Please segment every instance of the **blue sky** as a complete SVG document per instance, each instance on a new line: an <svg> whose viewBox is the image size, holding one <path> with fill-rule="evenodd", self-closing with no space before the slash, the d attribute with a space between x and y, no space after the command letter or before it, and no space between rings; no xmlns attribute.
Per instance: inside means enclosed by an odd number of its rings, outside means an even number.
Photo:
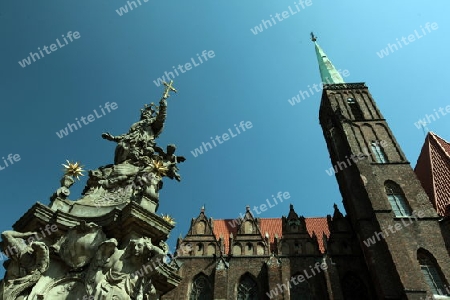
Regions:
<svg viewBox="0 0 450 300"><path fill-rule="evenodd" d="M366 3L362 1L315 1L298 11L293 0L267 1L141 1L141 5L120 15L115 11L128 3L120 0L102 1L7 1L0 2L0 94L1 100L0 157L19 153L21 160L0 171L0 194L3 200L0 212L0 230L7 230L37 201L48 205L50 196L58 188L64 160L79 161L89 170L112 162L115 144L102 139L100 133L108 131L116 135L124 133L139 117L139 110L145 103L158 102L164 90L152 82L179 64L184 65L205 51L214 51L214 57L176 77L174 84L179 93L170 98L165 129L158 141L161 145L176 143L178 154L188 158L180 167L181 183L166 180L160 194L161 203L158 213L170 213L178 222L170 237L171 245L178 236L187 234L190 219L197 216L202 205L206 205L207 215L216 219L237 217L247 206L259 205L278 192L290 192L291 198L262 213L257 217L279 217L287 214L291 202L299 214L306 216L325 216L331 213L334 202L342 208L341 197L334 176L328 176L325 170L332 167L318 120L320 93L316 93L294 106L287 101L309 86L321 82L310 31L315 31L319 43L337 68L350 71L346 81L366 83L410 162L414 166L424 140L424 132L413 123L450 103L444 92L448 79L446 53L450 21L447 15L450 4L440 0L440 4L411 1L407 5L385 1ZM250 121L253 127L195 158L191 152L212 137L225 133L241 121ZM117 102L118 108L62 138L55 134L81 116L85 117L107 102ZM45 45L49 46L69 32L79 32L80 37L23 68L18 62ZM382 58L376 53L404 37L416 33L423 36ZM428 125L428 129L449 140L450 117L444 116ZM288 17L254 35L251 29L287 10ZM77 199L85 183L85 178L72 187L71 199ZM421 30L427 22L436 22L438 28L424 35ZM296 14L289 13L289 5Z"/></svg>

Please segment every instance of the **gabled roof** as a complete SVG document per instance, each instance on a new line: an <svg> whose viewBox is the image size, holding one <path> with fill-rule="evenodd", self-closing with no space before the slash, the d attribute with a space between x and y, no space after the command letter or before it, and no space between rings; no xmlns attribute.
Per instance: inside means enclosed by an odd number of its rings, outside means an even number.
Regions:
<svg viewBox="0 0 450 300"><path fill-rule="evenodd" d="M225 254L229 254L229 237L231 232L235 237L239 226L239 219L224 219L222 220L214 220L214 233L217 239L223 236L225 245ZM330 234L326 217L318 217L316 218L305 218L308 233L312 236L313 232L314 232L318 239L319 248L322 253L324 253L324 246L322 238L324 232L328 238ZM266 232L269 234L269 241L272 246L276 234L280 239L282 236L282 218L260 218L260 228L263 239Z"/></svg>
<svg viewBox="0 0 450 300"><path fill-rule="evenodd" d="M446 141L434 133L433 132L429 132L426 138L414 170L423 187L437 211L438 214L442 216L450 216L450 143Z"/></svg>

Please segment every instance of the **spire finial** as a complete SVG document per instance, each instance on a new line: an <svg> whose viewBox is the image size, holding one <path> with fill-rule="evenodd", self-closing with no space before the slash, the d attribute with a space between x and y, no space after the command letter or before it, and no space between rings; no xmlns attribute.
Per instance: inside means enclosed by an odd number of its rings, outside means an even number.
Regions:
<svg viewBox="0 0 450 300"><path fill-rule="evenodd" d="M339 72L336 69L316 41L317 37L311 31L311 39L314 43L317 57L319 65L320 73L323 84L341 84L345 83Z"/></svg>

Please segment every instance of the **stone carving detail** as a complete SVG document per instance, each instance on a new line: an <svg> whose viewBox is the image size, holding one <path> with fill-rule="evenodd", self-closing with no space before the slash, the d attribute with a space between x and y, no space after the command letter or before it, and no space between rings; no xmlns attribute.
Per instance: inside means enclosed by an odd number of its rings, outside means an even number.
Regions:
<svg viewBox="0 0 450 300"><path fill-rule="evenodd" d="M61 187L57 189L57 190L53 195L50 200L54 200L57 196L58 197L62 199L66 199L70 194L70 192L69 188L73 185L75 181L72 177L73 176L65 175L64 175L61 180Z"/></svg>
<svg viewBox="0 0 450 300"><path fill-rule="evenodd" d="M168 144L165 151L157 145L155 139L162 133L167 112L167 99L169 97L167 89L158 106L153 103L146 105L141 110L141 116L139 121L133 124L127 133L115 137L109 133L102 133L103 138L117 143L114 160L114 165L108 165L89 172L89 178L83 195L91 197L97 206L106 206L117 205L130 200L139 200L145 197L155 203L159 203L159 191L163 186L162 178L166 177L180 181L177 164L185 161L185 157L175 155L176 145Z"/></svg>
<svg viewBox="0 0 450 300"><path fill-rule="evenodd" d="M122 250L115 248L113 252L111 246L115 244L113 240L109 245L105 244L105 249L99 248L99 251L103 251L112 252L111 256L105 260L98 260L95 265L103 272L97 273L93 283L96 284L93 294L95 299L115 299L119 300L132 299L156 299L156 290L152 283L151 276L157 273L154 268L146 268L151 262L151 261L166 255L168 251L168 247L165 244L160 247L153 245L150 238L140 238L131 240L126 248Z"/></svg>
<svg viewBox="0 0 450 300"><path fill-rule="evenodd" d="M24 239L38 234L35 232L30 232L22 233L14 231L4 231L1 236L3 240L1 246L2 252L7 254L10 259L3 264L6 270L5 279L1 282L0 299L15 299L25 290L35 285L43 273L48 269L50 260L49 257L49 250L44 242L34 241L27 243Z"/></svg>
<svg viewBox="0 0 450 300"><path fill-rule="evenodd" d="M106 240L106 237L102 230L102 228L94 223L87 223L83 220L80 225L74 227L55 244L52 247L55 251L67 265L74 269L77 269L85 266L89 264L95 253L95 249L97 249L102 242Z"/></svg>
<svg viewBox="0 0 450 300"><path fill-rule="evenodd" d="M281 266L281 262L280 258L273 253L272 253L268 260L266 262L267 266L271 267L272 266L277 267Z"/></svg>
<svg viewBox="0 0 450 300"><path fill-rule="evenodd" d="M132 238L125 249L118 249L118 243L115 238L107 239L99 226L93 223L84 223L72 228L51 248L69 268L69 272L51 282L38 294L41 299L76 299L74 295L78 297L89 295L95 299L112 299L123 300L136 299L147 300L158 299L157 292L152 282L152 276L158 273L158 267L164 263L164 259L168 254L168 245L161 241L158 245L154 245L149 237ZM28 299L26 298L18 298L22 293L35 285L49 266L49 249L44 242L34 242L27 244L24 239L37 233L31 232L23 233L12 231L6 231L2 233L3 241L2 246L5 253L10 253L10 260L6 262L7 273L1 284L0 299Z"/></svg>
<svg viewBox="0 0 450 300"><path fill-rule="evenodd" d="M140 120L132 125L127 133L118 136L114 136L109 133L102 133L103 138L117 143L115 154L114 163L119 164L128 160L133 161L139 161L139 159L146 156L149 157L154 153L155 140L162 132L166 117L167 103L166 99L162 98L160 102L159 108L153 103L144 106L144 109L141 109L141 115Z"/></svg>
<svg viewBox="0 0 450 300"><path fill-rule="evenodd" d="M81 198L75 201L68 200L69 189L84 171L79 162L67 162L60 186L53 194L49 206L39 203L34 204L14 225L15 231L3 231L0 247L9 259L4 263L6 270L5 278L0 281L0 300L79 300L83 299L116 300L156 300L179 284L181 280L174 267L165 262L169 247L165 242L175 222L168 214L160 216L155 213L159 203L159 191L163 185L162 178L166 177L180 181L177 164L184 161L184 157L175 155L176 146L170 143L164 151L154 140L161 134L165 122L169 92L175 90L171 84L164 83L166 89L158 106L153 103L144 107L139 121L132 125L128 133L118 136L105 133L102 138L117 142L114 163L89 171L89 177ZM39 236L35 231L44 224L46 228L53 223L58 230L51 236L44 236L41 241L32 240L34 235Z"/></svg>

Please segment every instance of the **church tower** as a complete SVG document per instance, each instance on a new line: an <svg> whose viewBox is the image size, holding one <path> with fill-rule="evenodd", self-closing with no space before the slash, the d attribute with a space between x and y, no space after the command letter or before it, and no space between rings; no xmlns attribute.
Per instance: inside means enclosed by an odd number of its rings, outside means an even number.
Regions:
<svg viewBox="0 0 450 300"><path fill-rule="evenodd" d="M312 35L315 46L323 87L319 118L342 197L344 206L362 251L367 270L377 299L432 299L425 297L433 295L449 295L450 261L439 226L439 219L428 198L388 125L376 104L365 83L345 83L342 77L317 43L316 38Z"/></svg>

